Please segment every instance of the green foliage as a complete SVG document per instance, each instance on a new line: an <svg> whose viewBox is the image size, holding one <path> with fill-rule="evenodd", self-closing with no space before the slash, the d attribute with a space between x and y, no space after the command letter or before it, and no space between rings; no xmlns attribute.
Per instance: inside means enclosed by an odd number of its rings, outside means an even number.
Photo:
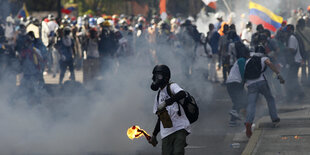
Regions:
<svg viewBox="0 0 310 155"><path fill-rule="evenodd" d="M43 1L39 0L24 0L24 1L26 4L28 11L56 11L57 9L57 1L55 0L41 0Z"/></svg>
<svg viewBox="0 0 310 155"><path fill-rule="evenodd" d="M88 14L94 15L94 11L89 9L90 10L88 10L82 14L85 14L90 15Z"/></svg>

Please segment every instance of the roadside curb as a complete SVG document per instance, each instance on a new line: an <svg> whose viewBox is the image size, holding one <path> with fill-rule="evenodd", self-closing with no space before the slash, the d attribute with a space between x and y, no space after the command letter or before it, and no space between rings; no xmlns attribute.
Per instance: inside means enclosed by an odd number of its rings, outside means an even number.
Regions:
<svg viewBox="0 0 310 155"><path fill-rule="evenodd" d="M253 152L256 146L263 131L261 131L263 130L258 128L259 124L258 123L257 127L255 127L254 131L245 148L243 152L242 151L242 155L251 155Z"/></svg>
<svg viewBox="0 0 310 155"><path fill-rule="evenodd" d="M254 128L254 129L253 133L246 146L242 153L242 155L250 155L254 153L257 148L256 147L259 142L261 137L264 133L264 129L266 128L270 128L270 124L271 124L268 116L264 116L258 120ZM308 120L310 119L307 115L303 116L297 115L293 115L281 117L280 115L281 121L282 123L282 121L299 120L303 121ZM286 113L286 114L295 113L292 111L297 111L302 114L303 111L308 112L306 111L310 108L307 106L302 107L304 108L292 108L292 110L288 110ZM281 124L280 125L281 127Z"/></svg>

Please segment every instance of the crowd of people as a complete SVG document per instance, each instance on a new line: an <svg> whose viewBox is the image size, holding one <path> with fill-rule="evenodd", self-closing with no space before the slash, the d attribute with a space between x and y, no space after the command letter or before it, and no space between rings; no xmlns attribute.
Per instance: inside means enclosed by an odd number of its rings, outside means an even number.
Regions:
<svg viewBox="0 0 310 155"><path fill-rule="evenodd" d="M194 60L194 52L197 48L198 44L205 44L200 37L203 36L198 31L196 26L192 24L192 20L185 20L181 22L181 18L175 18L163 21L157 16L153 16L152 20L147 20L141 15L137 16L115 15L111 16L93 17L90 15L86 15L75 18L67 15L60 19L56 19L51 13L46 17L44 17L41 21L31 16L26 18L15 19L9 16L2 23L0 28L3 48L2 57L5 57L8 62L15 62L15 74L22 73L20 85L35 85L34 83L44 84L43 74L52 74L54 78L59 72L59 84L62 84L66 70L69 68L71 80L75 80L75 70L83 69L86 73L84 79L88 79L88 75L95 76L95 72L104 71L105 63L110 59L133 56L147 58L146 63L155 64L159 62L164 53L163 46L175 52L179 49L184 48L186 52L181 54L191 57L190 61ZM7 70L13 70L8 66ZM189 67L186 69L188 73Z"/></svg>

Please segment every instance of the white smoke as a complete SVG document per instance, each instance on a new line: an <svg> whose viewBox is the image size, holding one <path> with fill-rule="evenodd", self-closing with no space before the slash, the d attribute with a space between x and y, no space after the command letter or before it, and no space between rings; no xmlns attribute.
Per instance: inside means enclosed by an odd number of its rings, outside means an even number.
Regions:
<svg viewBox="0 0 310 155"><path fill-rule="evenodd" d="M154 148L143 138L131 140L126 135L127 129L133 125L138 125L151 134L155 125L157 117L152 112L156 92L153 92L150 88L152 74L152 70L155 64L151 62L150 55L142 52L148 52L148 48L140 44L140 52L139 56L133 56L111 60L109 67L104 70L103 80L95 84L101 89L83 93L74 93L70 95L66 94L58 93L61 96L48 96L42 104L33 103L29 104L24 98L17 99L12 92L13 87L1 83L0 122L1 122L0 135L0 149L1 154L72 154L76 155L81 154L94 154L98 153L107 154L136 154L140 151L149 150L155 152L161 152L159 147ZM172 74L172 81L177 83L190 92L198 99L200 104L207 104L213 89L207 81L198 70L193 70L193 75L189 78L184 75L184 60L189 59L183 55L185 51L181 49L172 48L169 44L156 47L160 58L159 63L166 64L170 67ZM207 58L205 63L203 60L195 64L195 68L205 68L207 62ZM118 60L119 64L117 71L115 65ZM156 138L160 139L160 135Z"/></svg>

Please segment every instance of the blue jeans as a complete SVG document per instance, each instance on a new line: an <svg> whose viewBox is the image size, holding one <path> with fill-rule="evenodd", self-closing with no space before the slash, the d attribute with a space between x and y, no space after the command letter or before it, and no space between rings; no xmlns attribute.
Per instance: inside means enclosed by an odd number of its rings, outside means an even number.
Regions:
<svg viewBox="0 0 310 155"><path fill-rule="evenodd" d="M266 80L262 81L260 81L256 83L254 83L248 86L248 93L247 97L248 101L247 112L246 123L253 123L255 115L256 108L256 104L257 100L259 94L262 94L265 98L267 102L270 116L272 121L277 120L278 118L275 102L274 98L271 93L270 89Z"/></svg>

